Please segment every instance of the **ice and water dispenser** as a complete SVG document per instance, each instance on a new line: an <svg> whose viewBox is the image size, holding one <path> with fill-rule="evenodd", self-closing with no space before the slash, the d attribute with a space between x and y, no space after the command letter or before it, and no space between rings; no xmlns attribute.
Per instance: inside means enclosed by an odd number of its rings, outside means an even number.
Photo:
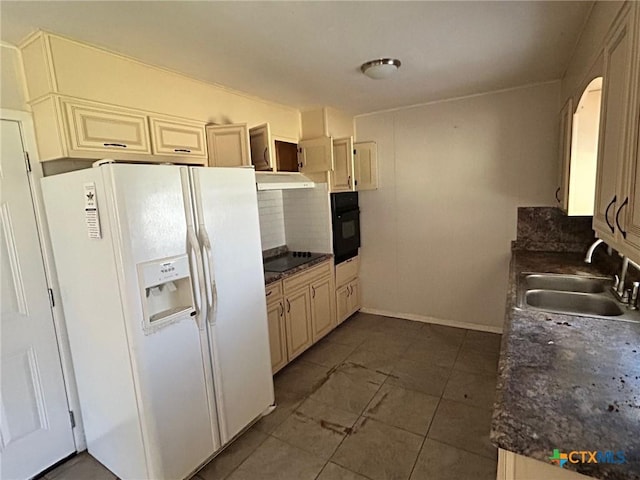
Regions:
<svg viewBox="0 0 640 480"><path fill-rule="evenodd" d="M138 265L138 271L142 294L145 330L152 331L161 325L195 315L195 305L189 266L189 260L187 254L143 263Z"/></svg>

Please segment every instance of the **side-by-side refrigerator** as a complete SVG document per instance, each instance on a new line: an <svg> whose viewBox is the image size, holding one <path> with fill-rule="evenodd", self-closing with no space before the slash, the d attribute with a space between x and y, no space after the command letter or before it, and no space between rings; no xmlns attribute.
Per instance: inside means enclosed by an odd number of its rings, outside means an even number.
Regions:
<svg viewBox="0 0 640 480"><path fill-rule="evenodd" d="M198 467L274 404L255 179L251 168L211 168L108 163L94 168L43 178L42 187L55 258L89 452L122 479L180 479L190 476Z"/></svg>

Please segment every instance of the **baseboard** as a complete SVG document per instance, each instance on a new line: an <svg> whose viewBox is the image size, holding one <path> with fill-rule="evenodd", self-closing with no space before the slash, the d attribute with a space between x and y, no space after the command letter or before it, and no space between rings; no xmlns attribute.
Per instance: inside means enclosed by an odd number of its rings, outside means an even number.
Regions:
<svg viewBox="0 0 640 480"><path fill-rule="evenodd" d="M485 325L467 322L462 322L454 320L442 319L434 317L420 315L408 313L394 312L368 308L361 308L359 312L392 317L433 324L486 332L493 333L502 334L502 327Z"/></svg>

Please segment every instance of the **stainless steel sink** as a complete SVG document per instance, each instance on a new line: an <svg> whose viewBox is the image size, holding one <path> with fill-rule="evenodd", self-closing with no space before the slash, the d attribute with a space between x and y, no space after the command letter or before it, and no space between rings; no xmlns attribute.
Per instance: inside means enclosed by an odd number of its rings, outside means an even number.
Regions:
<svg viewBox="0 0 640 480"><path fill-rule="evenodd" d="M528 290L525 295L526 304L544 310L571 314L601 316L620 316L624 314L624 311L615 300L603 296L586 293L546 290Z"/></svg>
<svg viewBox="0 0 640 480"><path fill-rule="evenodd" d="M600 293L605 292L607 286L611 285L612 281L607 278L591 277L586 277L574 275L542 274L527 274L524 278L524 283L527 290L548 290L572 292L593 293Z"/></svg>
<svg viewBox="0 0 640 480"><path fill-rule="evenodd" d="M612 280L605 277L593 277L577 275L567 275L540 273L522 273L519 280L518 289L518 307L527 309L581 316L587 316L629 321L640 322L640 312L629 309L615 298L611 291Z"/></svg>

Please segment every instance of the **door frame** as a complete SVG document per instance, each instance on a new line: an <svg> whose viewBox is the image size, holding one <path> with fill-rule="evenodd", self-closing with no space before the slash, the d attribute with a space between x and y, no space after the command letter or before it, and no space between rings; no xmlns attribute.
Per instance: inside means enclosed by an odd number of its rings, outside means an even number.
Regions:
<svg viewBox="0 0 640 480"><path fill-rule="evenodd" d="M55 266L40 185L40 181L43 176L43 172L38 153L34 126L32 116L29 112L0 108L0 116L2 120L14 121L19 123L24 149L29 155L31 171L27 173L43 261L47 286L52 290L54 299L54 306L51 308L57 345L60 356L65 390L70 411L74 412L75 425L72 429L76 451L82 451L87 449L82 419L69 342Z"/></svg>

